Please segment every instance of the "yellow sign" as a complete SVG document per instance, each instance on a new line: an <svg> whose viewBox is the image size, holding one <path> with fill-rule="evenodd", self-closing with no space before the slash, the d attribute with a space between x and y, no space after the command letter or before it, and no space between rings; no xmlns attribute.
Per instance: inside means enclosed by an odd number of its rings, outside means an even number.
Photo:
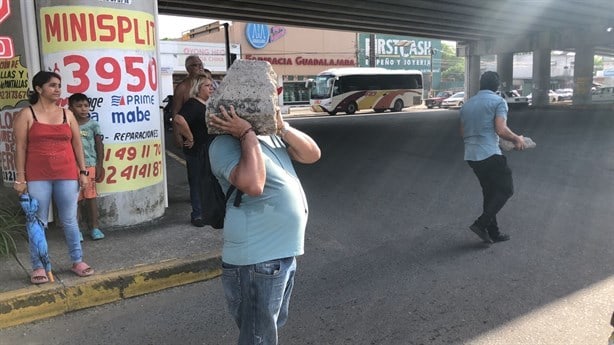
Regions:
<svg viewBox="0 0 614 345"><path fill-rule="evenodd" d="M156 46L155 24L153 15L141 11L117 10L108 8L79 6L55 6L42 8L40 12L42 44L42 52L46 54L62 51L71 51L78 45L82 50L95 49L114 49L154 51Z"/></svg>
<svg viewBox="0 0 614 345"><path fill-rule="evenodd" d="M105 144L104 161L103 165L105 174L103 183L99 184L97 188L100 193L116 192L140 189L163 181L163 172L161 146L159 141L152 140L132 143L125 143Z"/></svg>
<svg viewBox="0 0 614 345"><path fill-rule="evenodd" d="M0 109L4 109L6 107L16 107L16 104L23 100L27 100L28 78L27 70L20 62L20 55L11 59L0 60Z"/></svg>

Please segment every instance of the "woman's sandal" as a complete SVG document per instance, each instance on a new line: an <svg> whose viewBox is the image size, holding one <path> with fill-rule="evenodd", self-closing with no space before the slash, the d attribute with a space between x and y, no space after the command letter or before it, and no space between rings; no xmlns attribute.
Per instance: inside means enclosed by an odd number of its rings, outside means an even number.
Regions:
<svg viewBox="0 0 614 345"><path fill-rule="evenodd" d="M49 282L49 279L44 268L38 268L32 271L30 279L32 284L44 284Z"/></svg>
<svg viewBox="0 0 614 345"><path fill-rule="evenodd" d="M94 273L94 269L92 268L84 262L80 262L72 265L71 271L73 272L80 277L85 277L90 276Z"/></svg>

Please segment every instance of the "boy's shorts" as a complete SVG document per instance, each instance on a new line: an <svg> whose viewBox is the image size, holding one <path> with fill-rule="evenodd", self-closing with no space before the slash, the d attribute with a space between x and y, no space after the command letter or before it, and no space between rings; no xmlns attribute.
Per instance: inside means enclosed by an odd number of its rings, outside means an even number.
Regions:
<svg viewBox="0 0 614 345"><path fill-rule="evenodd" d="M86 188L81 188L79 196L79 201L85 199L93 199L97 197L96 183L95 179L96 171L96 167L89 166L91 167L86 167L86 169L89 173L88 177L89 181L89 182Z"/></svg>

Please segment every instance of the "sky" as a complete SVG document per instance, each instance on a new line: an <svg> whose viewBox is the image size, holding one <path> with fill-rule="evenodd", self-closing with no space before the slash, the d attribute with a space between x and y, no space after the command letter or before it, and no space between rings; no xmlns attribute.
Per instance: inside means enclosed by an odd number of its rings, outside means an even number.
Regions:
<svg viewBox="0 0 614 345"><path fill-rule="evenodd" d="M164 15L158 15L158 24L160 32L158 36L162 39L167 38L180 38L183 32L208 24L215 21L214 19L187 17ZM451 41L442 41L449 45L455 46L457 42Z"/></svg>
<svg viewBox="0 0 614 345"><path fill-rule="evenodd" d="M188 31L191 29L205 25L216 20L202 18L184 17L164 15L158 15L159 36L161 39L168 38L180 38L183 32Z"/></svg>

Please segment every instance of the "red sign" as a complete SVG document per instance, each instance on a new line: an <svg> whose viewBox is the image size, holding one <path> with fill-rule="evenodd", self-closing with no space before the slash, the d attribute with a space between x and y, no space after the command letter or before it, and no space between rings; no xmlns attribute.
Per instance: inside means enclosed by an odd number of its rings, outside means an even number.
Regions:
<svg viewBox="0 0 614 345"><path fill-rule="evenodd" d="M0 0L0 23L4 21L5 19L9 17L10 13L11 13L10 10L9 0Z"/></svg>
<svg viewBox="0 0 614 345"><path fill-rule="evenodd" d="M12 39L9 37L2 36L4 37L0 37L0 59L9 59L14 57L14 48ZM11 13L10 9L9 0L0 0L0 25L4 21L9 17Z"/></svg>
<svg viewBox="0 0 614 345"><path fill-rule="evenodd" d="M13 40L9 37L0 37L0 59L9 59L14 57Z"/></svg>

